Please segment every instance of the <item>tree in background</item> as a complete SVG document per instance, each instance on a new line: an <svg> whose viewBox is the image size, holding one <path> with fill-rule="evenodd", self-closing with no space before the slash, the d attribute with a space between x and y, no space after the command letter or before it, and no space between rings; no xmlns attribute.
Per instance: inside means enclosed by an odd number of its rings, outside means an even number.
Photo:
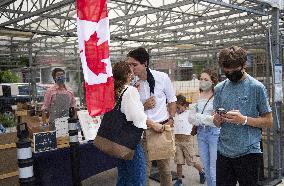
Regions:
<svg viewBox="0 0 284 186"><path fill-rule="evenodd" d="M17 83L19 80L20 79L18 75L9 70L5 70L5 71L0 72L0 83Z"/></svg>

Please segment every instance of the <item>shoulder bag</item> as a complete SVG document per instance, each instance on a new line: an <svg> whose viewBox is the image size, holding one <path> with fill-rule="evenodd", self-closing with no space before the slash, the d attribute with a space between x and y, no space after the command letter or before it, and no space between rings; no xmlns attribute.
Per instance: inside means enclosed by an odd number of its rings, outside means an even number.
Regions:
<svg viewBox="0 0 284 186"><path fill-rule="evenodd" d="M118 101L113 110L110 111L104 114L101 124L96 137L94 141L94 145L100 150L105 153L111 156L121 159L129 160L133 159L134 153L139 142L140 142L142 133L143 133L143 129L135 127L132 121L127 121L125 114L121 112L121 105L122 97L127 88L126 88L121 95Z"/></svg>

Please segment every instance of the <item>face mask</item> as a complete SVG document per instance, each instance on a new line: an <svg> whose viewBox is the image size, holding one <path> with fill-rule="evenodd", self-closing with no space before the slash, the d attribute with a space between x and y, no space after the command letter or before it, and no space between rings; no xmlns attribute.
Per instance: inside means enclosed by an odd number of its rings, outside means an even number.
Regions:
<svg viewBox="0 0 284 186"><path fill-rule="evenodd" d="M231 81L236 83L237 82L243 77L243 73L241 68L240 70L234 71L231 73L225 73L225 76Z"/></svg>
<svg viewBox="0 0 284 186"><path fill-rule="evenodd" d="M200 80L199 83L199 88L204 91L209 90L212 86L212 82L208 81Z"/></svg>
<svg viewBox="0 0 284 186"><path fill-rule="evenodd" d="M58 76L55 80L56 83L59 84L64 84L65 82L65 76Z"/></svg>

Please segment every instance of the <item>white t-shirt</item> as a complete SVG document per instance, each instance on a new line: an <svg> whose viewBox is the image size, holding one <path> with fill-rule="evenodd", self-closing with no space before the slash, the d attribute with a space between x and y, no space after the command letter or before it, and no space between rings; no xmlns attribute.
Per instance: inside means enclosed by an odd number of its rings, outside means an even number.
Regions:
<svg viewBox="0 0 284 186"><path fill-rule="evenodd" d="M176 114L176 116L174 118L174 134L179 134L190 135L193 126L188 120L190 112L188 110L184 111L184 112L180 114Z"/></svg>
<svg viewBox="0 0 284 186"><path fill-rule="evenodd" d="M125 114L126 116L127 121L133 121L133 123L136 127L140 128L147 129L147 127L146 123L147 117L145 113L144 114L144 109L143 105L140 100L140 96L138 92L137 88L136 88L132 86L125 86L127 89L124 93L122 97L121 106L121 112Z"/></svg>
<svg viewBox="0 0 284 186"><path fill-rule="evenodd" d="M170 117L169 116L167 109L167 103L175 102L176 100L175 91L168 75L165 73L153 70L150 70L155 80L155 82L154 95L150 94L150 89L149 84L146 79L145 81L141 80L139 90L140 98L143 104L151 95L155 97L156 104L154 108L149 110L146 110L145 112L148 118L149 119L153 120L155 122L161 122L166 120Z"/></svg>

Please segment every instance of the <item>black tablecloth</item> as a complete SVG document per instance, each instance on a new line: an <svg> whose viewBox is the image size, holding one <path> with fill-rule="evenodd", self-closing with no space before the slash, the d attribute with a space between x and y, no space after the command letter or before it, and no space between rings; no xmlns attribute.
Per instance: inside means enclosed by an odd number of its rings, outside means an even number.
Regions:
<svg viewBox="0 0 284 186"><path fill-rule="evenodd" d="M70 148L65 148L63 149L58 149L53 151L38 153L34 154L34 172L36 179L36 185L49 186L72 186L71 158L70 160ZM92 143L87 143L89 144L84 144L80 145L80 177L81 181L94 175L104 171L115 167L117 160L108 156L102 152L97 149Z"/></svg>

